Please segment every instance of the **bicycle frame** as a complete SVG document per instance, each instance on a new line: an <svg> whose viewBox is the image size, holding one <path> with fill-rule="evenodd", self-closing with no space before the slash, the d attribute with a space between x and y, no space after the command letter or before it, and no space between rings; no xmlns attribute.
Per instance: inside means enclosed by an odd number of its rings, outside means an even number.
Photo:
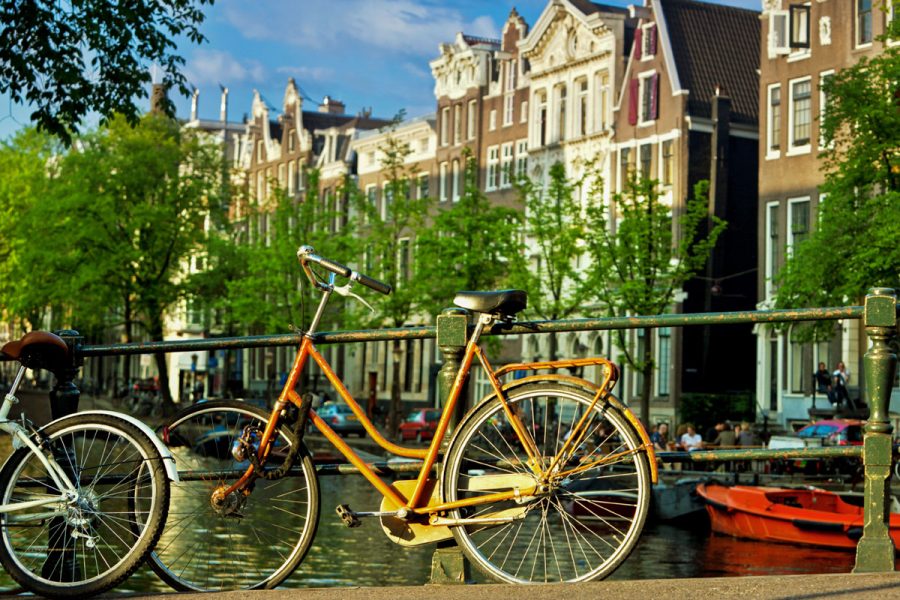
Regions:
<svg viewBox="0 0 900 600"><path fill-rule="evenodd" d="M622 453L564 471L559 470L588 434L587 414L602 399L611 398L610 391L617 379L617 369L613 363L601 357L572 360L513 364L494 371L478 343L484 328L494 322L495 316L481 314L472 336L467 343L461 365L456 375L430 445L427 449L415 449L396 445L383 437L315 346L312 334L305 333L283 388L275 405L260 442L258 457L261 461L268 455L281 412L289 402L301 408L301 399L295 388L309 358L319 367L340 397L346 402L367 432L380 447L393 455L424 460L413 493L406 499L392 486L386 484L364 460L310 407L309 417L314 425L328 440L381 494L395 505L415 514L431 514L463 507L496 502L535 493L539 487L495 493L459 501L428 505L429 498L424 496L430 473L437 459L441 443L449 427L450 420L476 357L488 375L490 383L528 456L529 467L538 480L557 469L556 477L579 472L622 457ZM500 377L514 371L579 367L599 364L606 367L603 381L597 386L579 378L565 378L587 384L596 391L592 403L564 445L549 462L541 455L531 435L508 403ZM627 408L620 405L641 434L643 444L632 452L646 450L650 455L654 481L656 480L652 446L643 428ZM242 477L222 493L226 495L245 488L252 479L254 468L251 464Z"/></svg>

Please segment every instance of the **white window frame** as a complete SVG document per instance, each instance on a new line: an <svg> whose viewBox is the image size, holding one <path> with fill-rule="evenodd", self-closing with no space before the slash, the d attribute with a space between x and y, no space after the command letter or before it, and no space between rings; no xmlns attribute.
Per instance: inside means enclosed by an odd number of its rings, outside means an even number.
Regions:
<svg viewBox="0 0 900 600"><path fill-rule="evenodd" d="M594 132L599 132L608 129L609 123L610 94L609 83L609 73L606 69L594 73L596 92L594 127Z"/></svg>
<svg viewBox="0 0 900 600"><path fill-rule="evenodd" d="M790 80L788 83L789 99L788 108L788 147L786 153L787 156L806 154L810 153L812 148L812 76L805 76L800 78ZM796 86L805 82L809 83L810 88L809 103L809 138L805 144L801 146L797 146L794 142L795 101L794 92Z"/></svg>
<svg viewBox="0 0 900 600"><path fill-rule="evenodd" d="M296 190L295 171L295 162L292 160L288 162L287 168L288 172L287 177L287 193L292 197Z"/></svg>
<svg viewBox="0 0 900 600"><path fill-rule="evenodd" d="M499 146L495 145L487 148L487 154L488 156L486 174L485 189L486 192L496 191L497 177L497 170L499 167Z"/></svg>
<svg viewBox="0 0 900 600"><path fill-rule="evenodd" d="M429 172L425 171L418 174L416 178L416 195L419 200L421 200L429 196L431 192L430 187L430 176ZM422 183L423 179L428 187L426 195L422 193Z"/></svg>
<svg viewBox="0 0 900 600"><path fill-rule="evenodd" d="M508 142L501 145L500 176L500 189L506 189L512 187L512 182L511 171L514 161L514 153L513 155L514 146L514 142Z"/></svg>
<svg viewBox="0 0 900 600"><path fill-rule="evenodd" d="M636 150L636 166L639 178L651 179L650 174L652 172L653 164L652 158L653 158L653 142L645 142L637 145ZM643 153L645 148L647 148L650 159L650 165L648 169L649 172L644 173Z"/></svg>
<svg viewBox="0 0 900 600"><path fill-rule="evenodd" d="M769 22L767 42L768 52L768 58L773 59L783 55L789 55L791 51L789 44L790 27L789 18L789 11L785 10L774 10L769 12Z"/></svg>
<svg viewBox="0 0 900 600"><path fill-rule="evenodd" d="M591 134L590 119L590 108L589 85L587 77L580 77L574 81L575 95L575 115L574 137L581 137Z"/></svg>
<svg viewBox="0 0 900 600"><path fill-rule="evenodd" d="M453 132L453 141L454 145L459 145L462 141L462 105L458 103L454 105L453 115L454 113Z"/></svg>
<svg viewBox="0 0 900 600"><path fill-rule="evenodd" d="M521 139L516 142L515 171L516 176L520 176L527 175L528 157L528 139Z"/></svg>
<svg viewBox="0 0 900 600"><path fill-rule="evenodd" d="M648 119L645 113L644 95L652 78L656 74L656 70L653 70L640 73L638 77L639 81L638 96L638 126L644 126L654 124L657 119ZM650 89L651 99L651 106L653 100L652 95L654 90ZM652 108L648 106L647 108L648 112ZM657 98L657 109L658 107L658 96Z"/></svg>
<svg viewBox="0 0 900 600"><path fill-rule="evenodd" d="M447 178L449 165L446 161L439 164L439 201L444 202L448 200L447 191L448 193Z"/></svg>
<svg viewBox="0 0 900 600"><path fill-rule="evenodd" d="M550 143L550 125L551 121L550 117L548 97L548 93L546 89L541 89L534 92L535 99L534 106L535 111L533 132L534 130L534 147L541 147ZM541 113L545 113L542 124Z"/></svg>
<svg viewBox="0 0 900 600"><path fill-rule="evenodd" d="M528 119L528 100L526 99L520 103L521 108L520 113L520 123L522 124L527 123Z"/></svg>
<svg viewBox="0 0 900 600"><path fill-rule="evenodd" d="M440 144L442 146L449 146L449 121L450 109L446 106L442 108L441 112L440 135L441 135Z"/></svg>
<svg viewBox="0 0 900 600"><path fill-rule="evenodd" d="M505 94L504 98L503 113L503 126L505 127L513 125L514 105L514 93L510 92Z"/></svg>
<svg viewBox="0 0 900 600"><path fill-rule="evenodd" d="M671 365L673 350L672 330L668 326L655 329L656 341L654 351L656 362L659 367L656 371L655 383L656 395L659 397L667 397L671 395ZM662 353L663 347L662 340L666 338L667 357L663 357Z"/></svg>
<svg viewBox="0 0 900 600"><path fill-rule="evenodd" d="M390 187L389 181L382 186L381 203L381 215L382 221L387 222L390 217L389 207L396 200L393 196L393 192Z"/></svg>
<svg viewBox="0 0 900 600"><path fill-rule="evenodd" d="M671 189L675 182L676 168L676 138L667 138L665 139L660 139L658 145L658 149L657 178L660 185L665 189ZM665 145L670 145L672 151L671 174L671 181L665 182L665 174L666 158L664 152Z"/></svg>
<svg viewBox="0 0 900 600"><path fill-rule="evenodd" d="M461 176L460 163L459 159L455 159L452 161L451 172L452 179L451 183L452 193L451 197L453 202L458 202L461 194Z"/></svg>
<svg viewBox="0 0 900 600"><path fill-rule="evenodd" d="M654 21L641 25L641 61L648 61L654 59L656 54L649 54L649 37L647 34L648 30L657 26ZM657 47L657 53L658 51L658 45Z"/></svg>
<svg viewBox="0 0 900 600"><path fill-rule="evenodd" d="M467 139L471 140L475 139L476 133L476 100L470 100L467 105Z"/></svg>
<svg viewBox="0 0 900 600"><path fill-rule="evenodd" d="M887 11L885 18L885 32L888 32L893 21L897 15L897 9L900 4L897 0L888 0ZM900 39L887 38L887 44L890 46L900 44Z"/></svg>
<svg viewBox="0 0 900 600"><path fill-rule="evenodd" d="M781 140L784 130L784 122L785 104L780 82L767 86L766 117L766 160L778 159L781 155ZM779 130L777 135L778 148L773 150L772 146L773 138L773 123L774 125L772 106L772 101L773 91L777 89L779 93Z"/></svg>
<svg viewBox="0 0 900 600"><path fill-rule="evenodd" d="M827 106L827 97L822 86L825 80L834 76L835 72L833 69L824 71L819 74L818 98L819 104L818 131L818 148L823 149L832 148L834 144L826 144L821 133Z"/></svg>
<svg viewBox="0 0 900 600"><path fill-rule="evenodd" d="M494 131L497 127L497 113L496 109L491 109L489 115L489 131Z"/></svg>

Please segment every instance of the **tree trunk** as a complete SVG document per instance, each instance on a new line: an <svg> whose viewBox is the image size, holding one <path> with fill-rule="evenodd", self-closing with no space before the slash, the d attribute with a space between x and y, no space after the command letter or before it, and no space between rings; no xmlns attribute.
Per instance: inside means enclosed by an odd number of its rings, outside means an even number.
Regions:
<svg viewBox="0 0 900 600"><path fill-rule="evenodd" d="M401 405L401 384L400 379L401 349L400 340L395 339L393 342L393 349L392 353L393 363L393 369L391 387L391 398L388 419L388 435L395 440L399 433L399 429Z"/></svg>
<svg viewBox="0 0 900 600"><path fill-rule="evenodd" d="M172 414L175 410L175 406L171 395L169 383L166 357L166 353L162 352L155 352L154 356L158 373L160 392L160 401L163 414L167 415ZM153 340L163 340L163 326L161 312L153 317L150 325L149 332Z"/></svg>
<svg viewBox="0 0 900 600"><path fill-rule="evenodd" d="M652 358L653 347L651 342L653 329L649 328L644 328L644 338L646 342L642 358L642 382L640 412L640 419L646 428L650 429L650 400L652 389L654 366Z"/></svg>

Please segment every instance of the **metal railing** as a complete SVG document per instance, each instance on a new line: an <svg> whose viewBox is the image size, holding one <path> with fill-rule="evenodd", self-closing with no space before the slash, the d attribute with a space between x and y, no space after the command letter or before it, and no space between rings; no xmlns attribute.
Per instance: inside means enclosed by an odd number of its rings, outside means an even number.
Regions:
<svg viewBox="0 0 900 600"><path fill-rule="evenodd" d="M697 451L689 453L692 461L718 461L849 457L863 459L865 474L865 505L863 533L857 547L855 572L882 572L894 570L894 547L888 529L892 451L892 428L888 416L889 401L898 359L891 346L897 334L897 299L894 289L875 288L867 295L864 306L851 307L661 315L620 318L574 319L520 323L491 332L485 335L515 335L602 330L765 323L769 324L842 319L861 319L871 345L864 356L865 402L870 408L870 415L864 427L863 446L768 450L764 449ZM50 394L53 418L75 411L79 393L73 381L85 357L283 346L299 344L300 334L273 335L101 345L83 345L76 331L58 332L73 348L74 363L68 371L57 374L57 383ZM469 328L468 315L460 309L449 309L437 317L437 325L373 330L316 333L316 344L425 339L435 339L445 359L439 377L444 398L460 365Z"/></svg>

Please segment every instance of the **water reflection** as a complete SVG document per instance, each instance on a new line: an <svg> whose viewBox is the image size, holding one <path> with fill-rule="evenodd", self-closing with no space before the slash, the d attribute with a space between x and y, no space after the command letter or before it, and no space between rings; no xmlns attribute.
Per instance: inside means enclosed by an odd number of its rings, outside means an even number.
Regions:
<svg viewBox="0 0 900 600"><path fill-rule="evenodd" d="M376 520L365 520L358 529L347 529L333 512L338 503L349 503L355 510L378 510L381 497L359 476L321 477L322 516L316 540L300 567L282 586L288 588L348 586L422 585L428 581L433 547L402 548L389 541ZM824 573L849 573L854 565L855 553L740 540L709 533L708 525L701 520L692 526L684 527L662 524L649 524L632 556L609 578L614 580ZM171 591L148 568L142 567L138 573L117 589L118 592L160 592ZM10 585L6 574L0 586Z"/></svg>

